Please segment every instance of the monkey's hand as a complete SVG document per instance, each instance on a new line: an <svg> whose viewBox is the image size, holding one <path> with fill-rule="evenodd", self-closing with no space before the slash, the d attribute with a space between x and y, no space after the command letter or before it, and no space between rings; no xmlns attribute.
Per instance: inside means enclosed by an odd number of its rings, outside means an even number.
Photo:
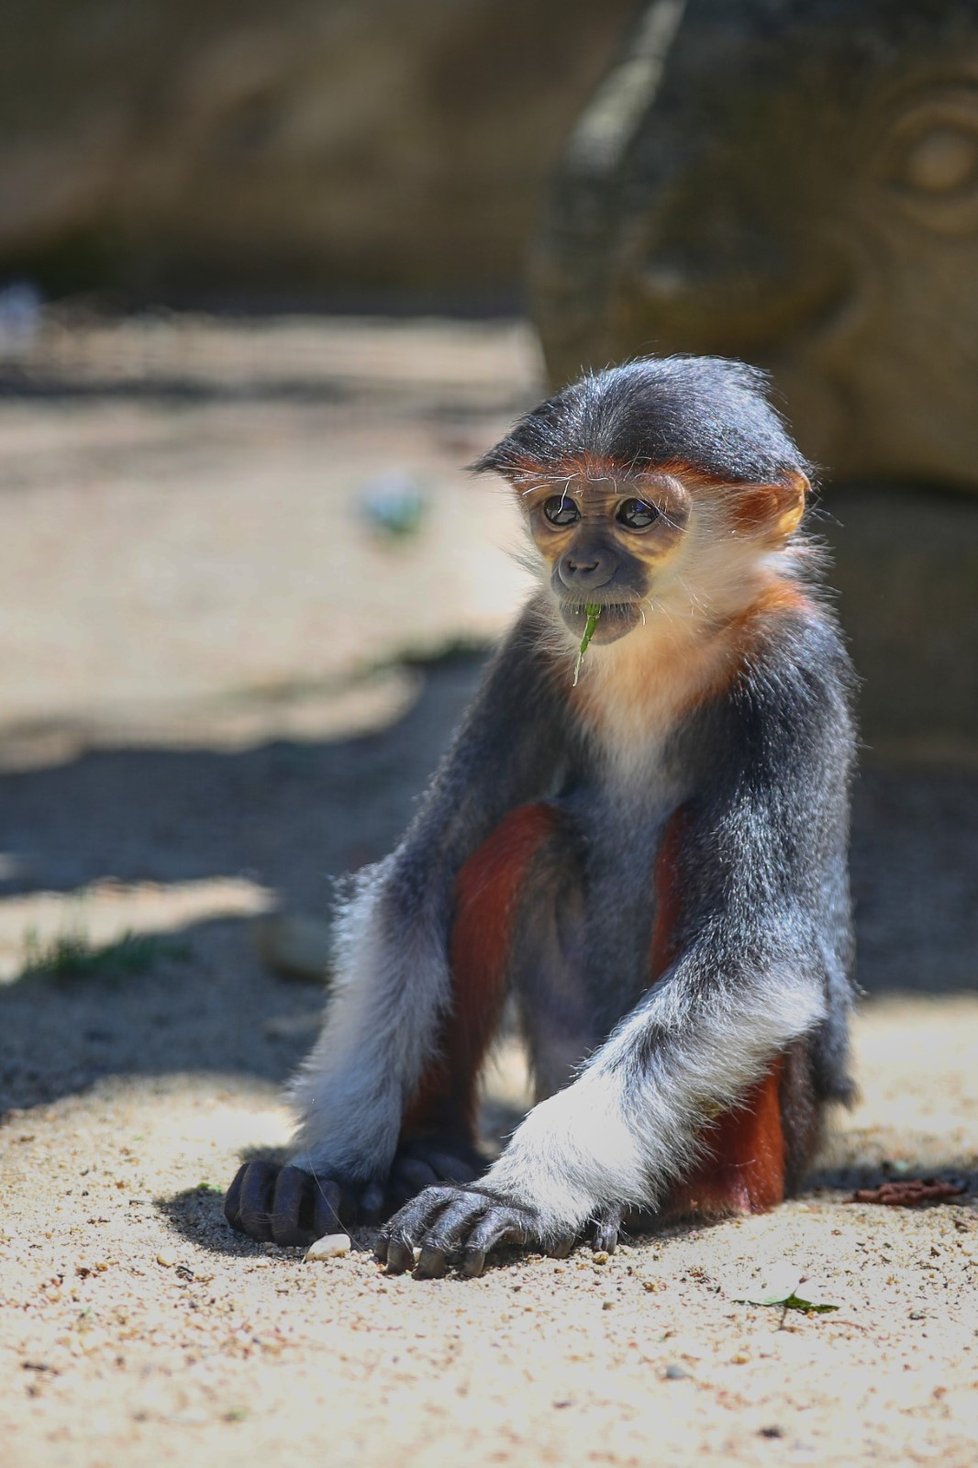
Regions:
<svg viewBox="0 0 978 1468"><path fill-rule="evenodd" d="M490 1251L506 1246L540 1250L555 1258L568 1255L581 1233L574 1224L556 1232L551 1221L545 1225L541 1214L534 1207L475 1186L436 1186L427 1188L403 1208L383 1227L375 1247L376 1256L387 1264L388 1273L399 1274L413 1268L417 1278L440 1278L450 1265L456 1265L465 1276L480 1276ZM594 1247L612 1252L617 1243L623 1210L613 1205L603 1210L592 1226ZM415 1249L421 1250L415 1265Z"/></svg>
<svg viewBox="0 0 978 1468"><path fill-rule="evenodd" d="M442 1182L468 1182L478 1177L485 1168L485 1159L467 1143L455 1138L432 1137L401 1142L385 1185L342 1182L334 1177L318 1175L291 1165L281 1166L260 1160L246 1163L239 1170L225 1197L224 1215L233 1228L257 1240L288 1246L307 1246L326 1233L375 1222L427 1186Z"/></svg>
<svg viewBox="0 0 978 1468"><path fill-rule="evenodd" d="M307 1246L323 1235L350 1227L356 1220L365 1221L379 1216L384 1202L383 1188L376 1184L351 1185L327 1176L317 1176L291 1165L282 1166L263 1161L253 1161L242 1165L225 1196L224 1214L231 1227L257 1240L287 1246Z"/></svg>

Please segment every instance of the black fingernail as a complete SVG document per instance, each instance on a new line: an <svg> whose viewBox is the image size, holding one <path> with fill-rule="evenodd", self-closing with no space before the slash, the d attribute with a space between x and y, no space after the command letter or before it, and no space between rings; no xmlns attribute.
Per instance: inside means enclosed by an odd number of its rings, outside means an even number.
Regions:
<svg viewBox="0 0 978 1468"><path fill-rule="evenodd" d="M386 1261L388 1273L393 1274L400 1274L412 1267L414 1262L413 1251L409 1246L399 1240L391 1240L388 1242L387 1257Z"/></svg>
<svg viewBox="0 0 978 1468"><path fill-rule="evenodd" d="M445 1250L435 1246L424 1246L422 1250L416 1269L417 1276L424 1278L439 1278L445 1275L447 1264Z"/></svg>

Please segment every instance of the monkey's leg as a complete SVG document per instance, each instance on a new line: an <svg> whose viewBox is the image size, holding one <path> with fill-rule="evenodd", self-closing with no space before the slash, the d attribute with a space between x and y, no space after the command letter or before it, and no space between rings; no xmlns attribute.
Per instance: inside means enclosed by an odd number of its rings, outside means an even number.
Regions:
<svg viewBox="0 0 978 1468"><path fill-rule="evenodd" d="M817 1145L819 1116L812 1088L808 1039L793 1044L731 1109L716 1116L700 1137L706 1154L692 1172L672 1189L659 1214L666 1217L711 1217L767 1211L781 1202L800 1180ZM671 819L658 854L654 875L656 914L650 965L654 982L666 971L675 956L677 923L681 907L681 855L687 819L682 809Z"/></svg>
<svg viewBox="0 0 978 1468"><path fill-rule="evenodd" d="M513 920L527 874L553 829L556 815L550 806L541 804L519 807L508 815L460 869L455 888L455 912L449 942L450 1000L432 1057L406 1108L396 1152L384 1186L341 1187L334 1178L319 1178L310 1170L258 1161L243 1165L234 1179L225 1200L225 1215L234 1228L251 1236L285 1245L307 1245L319 1234L374 1219L401 1206L426 1186L447 1182L468 1183L480 1175L487 1164L475 1145L479 1073L498 1024L507 989Z"/></svg>
<svg viewBox="0 0 978 1468"><path fill-rule="evenodd" d="M717 1117L702 1137L708 1152L691 1176L673 1190L662 1212L668 1217L712 1217L768 1211L799 1188L821 1140L823 1107L814 1093L809 1039L794 1043L742 1099L738 1106Z"/></svg>
<svg viewBox="0 0 978 1468"><path fill-rule="evenodd" d="M781 1104L783 1060L780 1056L731 1110L717 1115L700 1136L704 1154L694 1171L674 1186L660 1210L660 1217L720 1216L769 1210L784 1198L786 1153ZM677 923L681 907L681 856L686 824L686 814L681 810L672 817L658 853L654 874L656 915L650 959L653 983L665 973L675 957Z"/></svg>
<svg viewBox="0 0 978 1468"><path fill-rule="evenodd" d="M783 1200L785 1193L786 1148L781 1114L780 1091L783 1060L779 1058L761 1081L754 1084L736 1107L714 1119L700 1139L707 1152L692 1174L674 1188L661 1212L667 1217L718 1217L736 1213L765 1212Z"/></svg>
<svg viewBox="0 0 978 1468"><path fill-rule="evenodd" d="M407 1108L386 1194L386 1206L392 1210L433 1182L472 1182L487 1165L477 1149L478 1080L488 1049L497 1030L511 978L513 931L530 875L539 864L541 852L550 845L556 821L556 811L542 803L517 808L508 815L464 865L456 881L454 920L450 936L451 1003L442 1023L437 1048Z"/></svg>

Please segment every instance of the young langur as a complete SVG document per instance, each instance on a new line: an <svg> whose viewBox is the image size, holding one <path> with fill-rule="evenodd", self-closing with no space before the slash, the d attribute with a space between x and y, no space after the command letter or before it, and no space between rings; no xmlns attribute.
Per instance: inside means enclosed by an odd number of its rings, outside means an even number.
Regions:
<svg viewBox="0 0 978 1468"><path fill-rule="evenodd" d="M359 874L337 924L337 985L320 1039L292 1087L301 1119L291 1165L246 1164L230 1186L225 1211L232 1225L255 1238L299 1245L346 1222L388 1216L377 1249L391 1271L431 1276L454 1264L477 1275L491 1250L508 1243L565 1254L584 1233L609 1249L630 1213L674 1219L768 1209L798 1186L817 1146L825 1103L849 1099L847 1036L852 948L846 862L849 778L853 747L849 664L833 616L812 586L814 558L801 533L809 468L765 398L763 375L734 360L677 357L641 360L582 379L543 403L474 466L502 474L514 488L541 565L541 582L499 650L403 841L389 858ZM475 1145L478 1074L509 992L517 996L538 1099L497 1161L487 1168ZM574 681L584 629L593 635Z"/></svg>

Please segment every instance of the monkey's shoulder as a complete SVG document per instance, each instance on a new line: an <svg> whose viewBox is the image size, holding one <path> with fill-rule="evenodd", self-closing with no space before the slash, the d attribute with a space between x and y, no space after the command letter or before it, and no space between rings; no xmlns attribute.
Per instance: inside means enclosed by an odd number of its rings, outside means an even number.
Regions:
<svg viewBox="0 0 978 1468"><path fill-rule="evenodd" d="M834 715L850 710L857 680L841 629L831 607L823 599L806 596L776 617L759 617L752 627L728 690L730 705L754 716L772 718L785 717L793 710L811 715L821 709Z"/></svg>
<svg viewBox="0 0 978 1468"><path fill-rule="evenodd" d="M745 778L753 789L790 784L815 790L833 784L843 800L854 760L855 730L852 706L856 679L839 625L829 608L817 603L809 603L759 628L739 659L734 675L715 699L700 706L679 735L685 764L709 773L710 786L732 786Z"/></svg>

